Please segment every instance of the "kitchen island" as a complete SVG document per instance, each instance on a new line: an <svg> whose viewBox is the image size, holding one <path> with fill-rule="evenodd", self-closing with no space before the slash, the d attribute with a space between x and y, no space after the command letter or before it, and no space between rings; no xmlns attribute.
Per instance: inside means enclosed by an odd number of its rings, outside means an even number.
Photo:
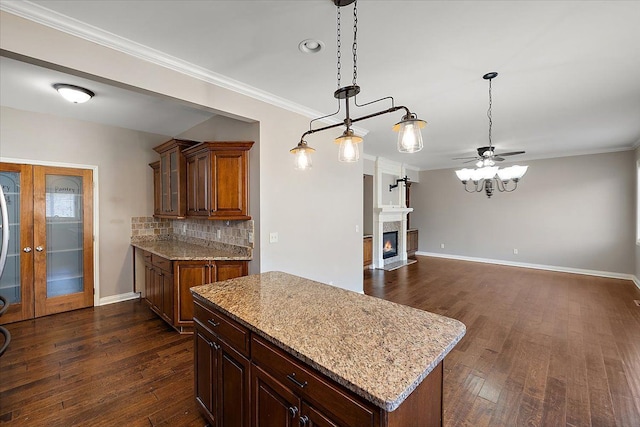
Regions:
<svg viewBox="0 0 640 427"><path fill-rule="evenodd" d="M281 272L270 272L191 288L194 299L196 402L210 422L225 426L272 425L299 425L396 426L429 426L442 424L442 361L465 334L465 326L457 320L345 290Z"/></svg>

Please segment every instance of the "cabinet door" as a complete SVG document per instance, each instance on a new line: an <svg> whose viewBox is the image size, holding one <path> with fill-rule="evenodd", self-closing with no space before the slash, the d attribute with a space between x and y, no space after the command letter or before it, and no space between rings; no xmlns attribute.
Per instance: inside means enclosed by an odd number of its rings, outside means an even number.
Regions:
<svg viewBox="0 0 640 427"><path fill-rule="evenodd" d="M162 294L163 274L161 270L156 267L152 267L152 278L149 289L150 291L147 297L151 304L151 308L159 314L161 314L162 310Z"/></svg>
<svg viewBox="0 0 640 427"><path fill-rule="evenodd" d="M209 216L210 196L211 188L209 178L210 174L209 167L210 161L208 152L195 154L187 159L187 215L192 216Z"/></svg>
<svg viewBox="0 0 640 427"><path fill-rule="evenodd" d="M155 273L153 267L150 262L145 264L145 285L144 283L145 289L145 298L148 303L152 306L152 296L154 289L153 289L155 277L154 276Z"/></svg>
<svg viewBox="0 0 640 427"><path fill-rule="evenodd" d="M176 326L188 326L192 325L194 312L193 307L193 298L190 292L191 287L207 284L215 281L215 268L210 265L211 261L176 261L177 293L176 292L177 301L174 301L178 308L178 318L174 319Z"/></svg>
<svg viewBox="0 0 640 427"><path fill-rule="evenodd" d="M239 277L246 276L248 268L246 261L215 261L216 269L216 276L215 281L222 281Z"/></svg>
<svg viewBox="0 0 640 427"><path fill-rule="evenodd" d="M210 216L215 217L231 218L247 216L248 185L247 180L248 174L247 155L247 151L230 151L226 152L213 152L211 156L212 196Z"/></svg>
<svg viewBox="0 0 640 427"><path fill-rule="evenodd" d="M214 339L205 328L196 322L194 334L194 386L196 402L200 409L209 420L212 426L217 426L217 406L218 368L217 345Z"/></svg>
<svg viewBox="0 0 640 427"><path fill-rule="evenodd" d="M276 380L256 365L254 364L251 369L252 385L252 394L253 398L252 409L253 426L258 427L288 427L299 425L299 414L300 402L298 397L289 389Z"/></svg>
<svg viewBox="0 0 640 427"><path fill-rule="evenodd" d="M341 425L334 422L328 415L323 413L319 410L315 408L307 402L303 401L301 405L300 425L307 427L338 427Z"/></svg>
<svg viewBox="0 0 640 427"><path fill-rule="evenodd" d="M162 215L162 188L160 166L160 162L156 160L156 162L149 164L153 170L154 209L154 215Z"/></svg>
<svg viewBox="0 0 640 427"><path fill-rule="evenodd" d="M162 307L161 312L162 316L173 325L174 319L174 278L173 274L168 272L162 271L160 276L161 280Z"/></svg>
<svg viewBox="0 0 640 427"><path fill-rule="evenodd" d="M244 357L223 341L219 341L220 347L218 365L220 381L218 391L218 419L219 425L227 427L249 427L251 424L251 414L249 402L250 394L250 362Z"/></svg>
<svg viewBox="0 0 640 427"><path fill-rule="evenodd" d="M372 264L373 259L373 255L372 238L364 238L363 241L363 266L367 266L371 264Z"/></svg>

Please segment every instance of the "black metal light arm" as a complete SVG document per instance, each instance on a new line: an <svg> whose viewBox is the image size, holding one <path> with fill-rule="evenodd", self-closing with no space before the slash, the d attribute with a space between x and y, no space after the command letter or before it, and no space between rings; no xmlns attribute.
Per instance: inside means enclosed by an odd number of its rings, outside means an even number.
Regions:
<svg viewBox="0 0 640 427"><path fill-rule="evenodd" d="M400 182L404 182L406 186L410 181L411 180L407 177L409 176L406 176L400 179L396 179L396 183L395 184L391 184L390 183L389 188L390 193L393 189L398 187Z"/></svg>
<svg viewBox="0 0 640 427"><path fill-rule="evenodd" d="M305 136L322 131L342 126L348 125L346 122L348 121L349 125L357 122L385 114L392 113L404 109L407 116L410 116L411 114L408 108L403 106L396 106L385 110L367 115L359 118L351 119L348 116L343 123L338 123L315 129L311 129L302 134L301 139L302 141Z"/></svg>

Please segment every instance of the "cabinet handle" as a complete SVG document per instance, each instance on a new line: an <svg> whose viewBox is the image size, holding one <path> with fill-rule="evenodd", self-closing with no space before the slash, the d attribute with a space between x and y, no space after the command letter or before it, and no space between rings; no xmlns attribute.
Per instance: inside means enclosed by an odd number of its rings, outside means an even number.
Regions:
<svg viewBox="0 0 640 427"><path fill-rule="evenodd" d="M220 345L214 342L212 342L212 346L215 350L219 350L221 348Z"/></svg>
<svg viewBox="0 0 640 427"><path fill-rule="evenodd" d="M214 327L218 327L220 324L221 323L217 323L211 319L208 319L207 321L210 325Z"/></svg>
<svg viewBox="0 0 640 427"><path fill-rule="evenodd" d="M298 387L303 388L308 385L307 381L302 382L298 381L295 377L295 373L293 373L287 375L287 379L288 379L298 386Z"/></svg>
<svg viewBox="0 0 640 427"><path fill-rule="evenodd" d="M292 406L288 408L289 413L292 418L295 417L298 411L298 408L296 406Z"/></svg>
<svg viewBox="0 0 640 427"><path fill-rule="evenodd" d="M300 426L307 426L309 421L309 419L306 415L301 417L300 418L299 420Z"/></svg>
<svg viewBox="0 0 640 427"><path fill-rule="evenodd" d="M23 252L28 253L30 253L32 250L32 248L27 246L28 247L23 248Z"/></svg>
<svg viewBox="0 0 640 427"><path fill-rule="evenodd" d="M37 246L36 249L37 252L41 252L43 251L43 247L41 246Z"/></svg>

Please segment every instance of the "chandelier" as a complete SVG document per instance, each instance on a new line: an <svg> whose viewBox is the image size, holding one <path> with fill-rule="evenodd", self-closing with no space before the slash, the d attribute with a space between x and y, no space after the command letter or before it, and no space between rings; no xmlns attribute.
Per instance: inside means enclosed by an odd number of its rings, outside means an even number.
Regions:
<svg viewBox="0 0 640 427"><path fill-rule="evenodd" d="M423 147L422 135L420 129L424 128L426 122L417 118L406 106L395 106L393 97L386 97L359 105L355 96L360 92L360 88L357 84L357 0L332 0L337 8L337 88L333 95L338 101L338 109L335 113L310 120L309 130L303 133L297 146L289 151L295 156L295 169L304 170L311 168L312 164L311 155L315 150L308 145L304 138L308 135L337 127L344 126L345 130L334 142L339 145L338 158L339 162L357 162L359 158L359 144L363 141L362 137L356 135L352 128L352 124L367 119L401 110L405 113L399 122L394 125L393 130L398 132L397 145L399 152L412 153L420 151ZM353 72L352 85L341 87L341 7L349 5L354 2L353 13L353 42L352 46L353 64ZM350 117L350 102L352 98L354 107L362 107L386 100L390 101L391 107L381 111L356 118ZM341 112L341 100L344 100L346 116L342 122L318 128L312 128L313 122L335 116Z"/></svg>
<svg viewBox="0 0 640 427"><path fill-rule="evenodd" d="M500 192L513 192L517 187L518 183L529 167L516 165L501 169L494 164L497 159L499 161L504 160L501 156L519 154L525 153L523 151L496 155L492 143L492 80L499 74L496 72L489 72L482 77L489 82L489 107L487 113L489 124L489 146L478 148L479 158L476 164L476 169L471 169L465 168L455 171L458 178L462 183L466 191L471 193L484 191L489 199L496 189ZM474 183L469 187L467 184L471 181Z"/></svg>

